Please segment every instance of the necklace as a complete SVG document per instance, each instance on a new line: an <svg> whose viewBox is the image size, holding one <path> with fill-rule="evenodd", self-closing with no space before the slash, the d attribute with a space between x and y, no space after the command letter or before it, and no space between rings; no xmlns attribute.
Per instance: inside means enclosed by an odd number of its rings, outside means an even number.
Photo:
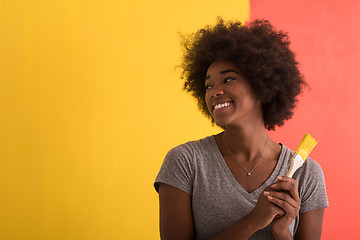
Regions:
<svg viewBox="0 0 360 240"><path fill-rule="evenodd" d="M251 176L251 172L255 169L262 159L266 149L268 142L269 137L268 137L262 154L260 158L256 163L253 168L249 171L247 171L247 169L243 167L239 160L235 157L229 149L224 140L223 137L221 138L227 150L230 154L241 167L247 172L247 176Z"/></svg>

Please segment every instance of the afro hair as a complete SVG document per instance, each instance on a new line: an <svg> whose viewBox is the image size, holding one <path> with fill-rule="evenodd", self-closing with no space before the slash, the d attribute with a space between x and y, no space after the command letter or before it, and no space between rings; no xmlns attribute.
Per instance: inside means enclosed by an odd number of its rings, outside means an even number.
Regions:
<svg viewBox="0 0 360 240"><path fill-rule="evenodd" d="M231 62L240 69L255 93L261 101L265 128L269 130L275 130L275 126L282 126L284 122L292 117L297 101L297 96L302 92L302 88L307 85L303 77L298 68L298 63L295 59L295 55L293 51L289 49L290 42L287 33L280 31L276 31L270 23L266 20L255 20L252 22L244 24L238 21L226 22L219 16L217 23L213 26L208 25L192 34L186 35L182 35L182 45L184 53L181 66L182 70L181 78L185 80L183 89L193 95L197 101L200 111L214 123L214 120L208 110L205 100L205 75L210 64L216 61L227 61Z"/></svg>

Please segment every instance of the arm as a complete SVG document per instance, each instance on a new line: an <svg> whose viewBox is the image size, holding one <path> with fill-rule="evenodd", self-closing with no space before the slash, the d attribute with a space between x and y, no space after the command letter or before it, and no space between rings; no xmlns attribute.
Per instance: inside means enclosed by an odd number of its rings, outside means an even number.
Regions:
<svg viewBox="0 0 360 240"><path fill-rule="evenodd" d="M299 224L297 231L294 238L296 240L319 240L321 237L322 223L324 212L324 208L319 209L303 213L300 213L300 217Z"/></svg>
<svg viewBox="0 0 360 240"><path fill-rule="evenodd" d="M160 183L159 188L160 217L160 233L161 239L166 240L168 239L173 240L194 240L194 228L192 212L191 207L191 196L188 194L176 188L166 184Z"/></svg>
<svg viewBox="0 0 360 240"><path fill-rule="evenodd" d="M162 240L193 240L195 237L195 233L191 205L191 196L188 194L176 188L166 184L161 183L159 187L160 213L160 235ZM261 194L255 207L249 214L241 218L223 231L208 240L220 240L225 239L229 240L234 239L247 239L254 233L270 224L275 216L284 214L283 210L268 201L263 194Z"/></svg>

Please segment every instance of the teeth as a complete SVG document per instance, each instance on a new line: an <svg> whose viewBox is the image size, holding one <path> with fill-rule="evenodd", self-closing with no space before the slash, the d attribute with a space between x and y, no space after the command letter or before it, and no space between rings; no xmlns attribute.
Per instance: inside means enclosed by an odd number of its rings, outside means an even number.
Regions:
<svg viewBox="0 0 360 240"><path fill-rule="evenodd" d="M225 103L215 105L214 108L215 110L218 109L229 106L231 104L229 102L225 102Z"/></svg>

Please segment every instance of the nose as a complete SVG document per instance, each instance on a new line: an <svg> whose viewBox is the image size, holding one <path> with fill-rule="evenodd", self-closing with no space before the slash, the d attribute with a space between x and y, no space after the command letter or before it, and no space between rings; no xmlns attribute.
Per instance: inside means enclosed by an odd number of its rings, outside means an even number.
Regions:
<svg viewBox="0 0 360 240"><path fill-rule="evenodd" d="M224 94L224 92L222 88L216 87L217 88L214 87L212 95L212 97L218 97Z"/></svg>

